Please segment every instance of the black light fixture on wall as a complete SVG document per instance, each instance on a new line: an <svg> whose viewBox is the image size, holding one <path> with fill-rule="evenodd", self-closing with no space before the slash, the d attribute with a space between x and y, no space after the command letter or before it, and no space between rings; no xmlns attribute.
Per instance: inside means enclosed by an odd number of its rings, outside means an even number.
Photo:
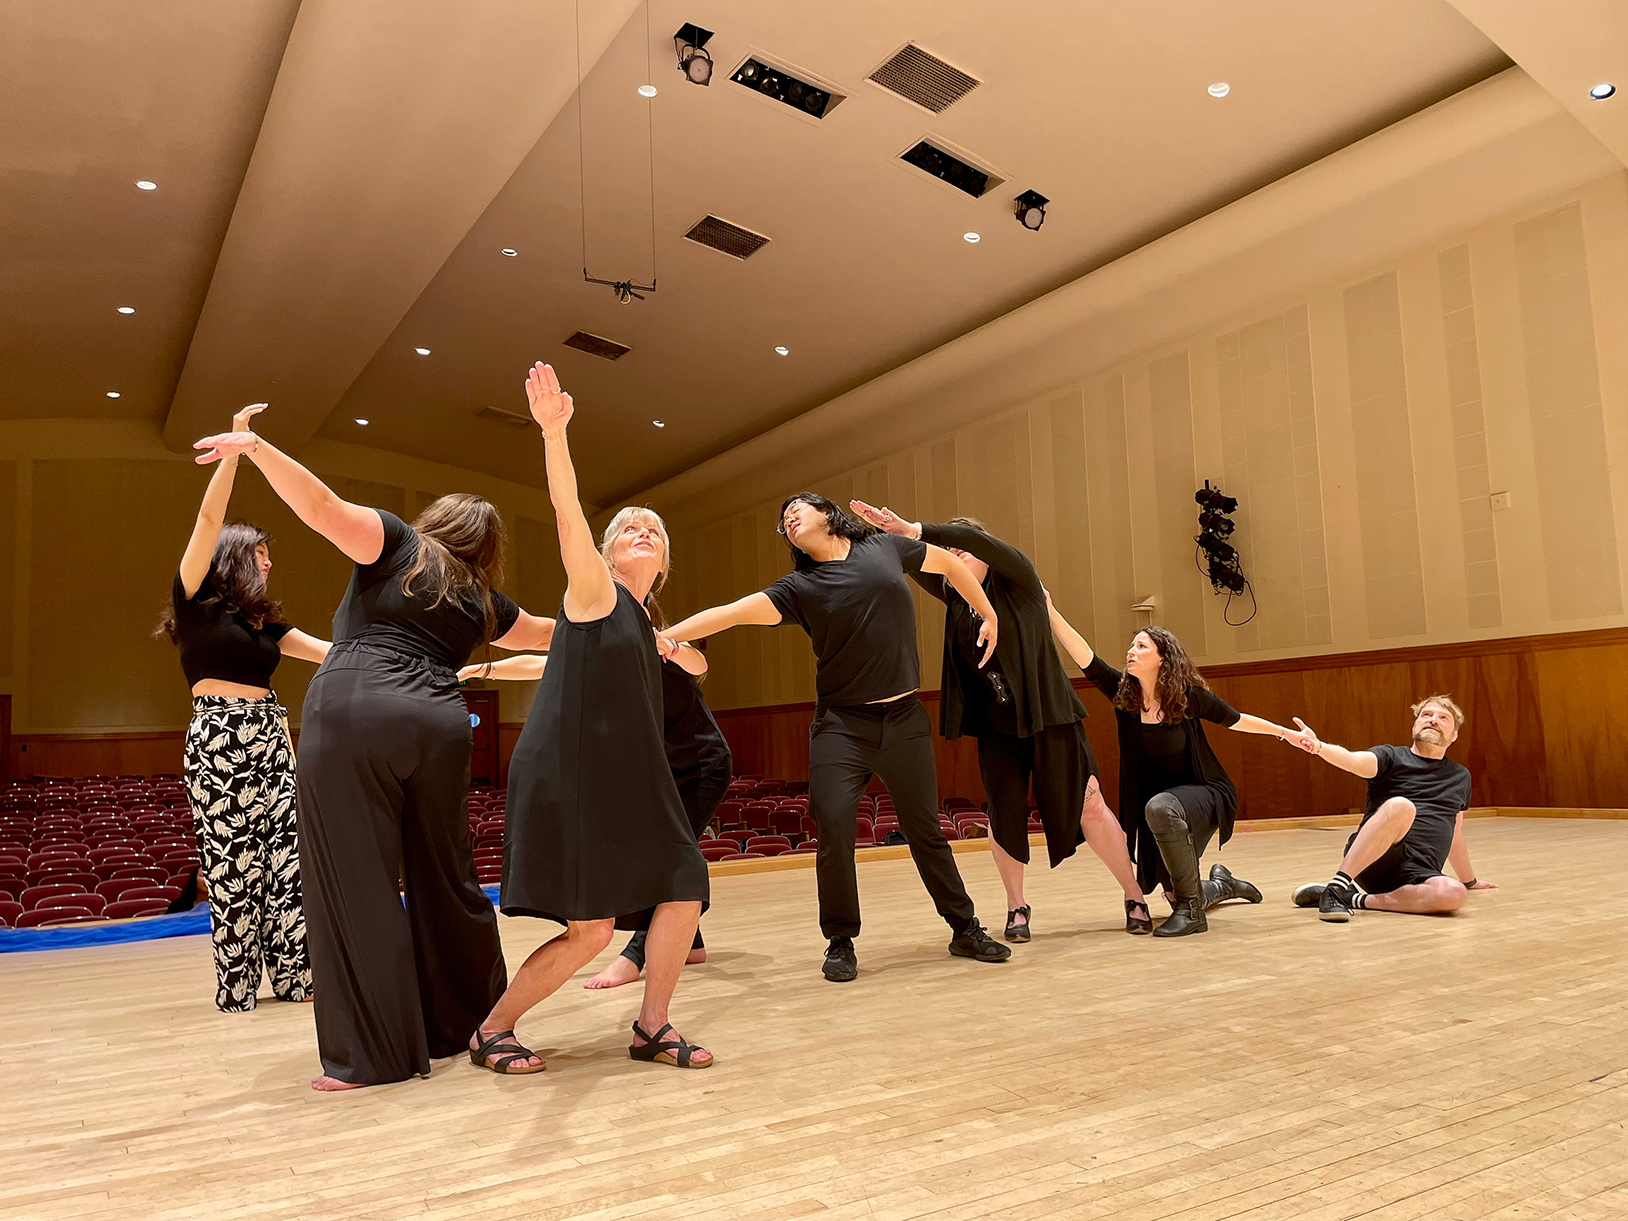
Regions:
<svg viewBox="0 0 1628 1221"><path fill-rule="evenodd" d="M1213 487L1206 480L1203 488L1195 492L1194 500L1200 507L1199 519L1200 533L1195 540L1199 566L1217 594L1227 594L1229 609L1232 598L1249 590L1253 602L1253 589L1241 568L1241 558L1235 546L1226 541L1235 531L1236 525L1231 516L1238 508L1238 500ZM1234 623L1224 614L1229 625L1240 626L1253 618L1257 607L1244 620Z"/></svg>
<svg viewBox="0 0 1628 1221"><path fill-rule="evenodd" d="M677 66L689 82L703 86L709 86L714 65L710 54L703 49L714 33L687 22L683 24L673 37L678 59Z"/></svg>

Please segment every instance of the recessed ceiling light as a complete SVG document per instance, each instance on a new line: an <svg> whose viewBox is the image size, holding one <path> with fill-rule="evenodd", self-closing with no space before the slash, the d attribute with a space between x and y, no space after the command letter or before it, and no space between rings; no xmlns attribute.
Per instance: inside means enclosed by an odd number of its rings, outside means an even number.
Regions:
<svg viewBox="0 0 1628 1221"><path fill-rule="evenodd" d="M117 307L117 312L121 314L128 315L134 314L136 312L134 307L128 306Z"/></svg>
<svg viewBox="0 0 1628 1221"><path fill-rule="evenodd" d="M415 350L418 355L423 356L427 356L431 354L431 350L425 347L416 347Z"/></svg>
<svg viewBox="0 0 1628 1221"><path fill-rule="evenodd" d="M246 405L245 409L250 408L265 408L269 407L269 402L257 402Z"/></svg>
<svg viewBox="0 0 1628 1221"><path fill-rule="evenodd" d="M355 423L362 426L365 426L369 424L369 420L365 418L355 418Z"/></svg>
<svg viewBox="0 0 1628 1221"><path fill-rule="evenodd" d="M776 346L774 350L778 355L785 356L789 354L789 349L785 346Z"/></svg>
<svg viewBox="0 0 1628 1221"><path fill-rule="evenodd" d="M1218 98L1222 98L1228 95L1230 91L1230 86L1226 81L1212 83L1208 87L1208 93L1212 96Z"/></svg>
<svg viewBox="0 0 1628 1221"><path fill-rule="evenodd" d="M140 189L146 191L151 191L156 189L157 184L148 180L138 180L135 185Z"/></svg>
<svg viewBox="0 0 1628 1221"><path fill-rule="evenodd" d="M651 84L640 85L637 91L640 95L646 98L652 98L657 96L658 91L657 87Z"/></svg>
<svg viewBox="0 0 1628 1221"><path fill-rule="evenodd" d="M666 425L664 421L660 420L651 420L653 425L658 428L665 428Z"/></svg>
<svg viewBox="0 0 1628 1221"><path fill-rule="evenodd" d="M517 257L518 251L513 248L503 248L500 253L508 257Z"/></svg>
<svg viewBox="0 0 1628 1221"><path fill-rule="evenodd" d="M976 232L967 232L962 235L966 242L975 244L981 240L980 234Z"/></svg>
<svg viewBox="0 0 1628 1221"><path fill-rule="evenodd" d="M1602 82L1590 88L1589 95L1593 100L1605 100L1613 96L1616 91L1614 85L1608 82Z"/></svg>
<svg viewBox="0 0 1628 1221"><path fill-rule="evenodd" d="M111 399L116 399L120 397L120 392L114 391L108 391L105 396Z"/></svg>

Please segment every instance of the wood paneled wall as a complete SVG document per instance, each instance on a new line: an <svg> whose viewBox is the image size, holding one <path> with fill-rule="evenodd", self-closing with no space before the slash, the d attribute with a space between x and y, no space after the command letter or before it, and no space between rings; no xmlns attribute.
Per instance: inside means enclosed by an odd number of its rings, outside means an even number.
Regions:
<svg viewBox="0 0 1628 1221"><path fill-rule="evenodd" d="M1288 725L1297 714L1326 739L1354 748L1408 741L1411 703L1428 694L1449 693L1466 713L1465 727L1450 753L1471 769L1475 805L1628 808L1628 722L1617 709L1628 677L1628 628L1568 633L1203 668L1213 688L1236 708ZM1210 728L1209 738L1240 792L1240 817L1261 819L1339 813L1363 804L1364 783L1273 739ZM734 754L737 772L798 780L807 779L807 733L812 704L786 704L716 713ZM941 794L983 799L973 739L952 743L934 738ZM1082 695L1090 714L1085 723L1111 805L1116 800L1118 763L1112 714L1106 701L1091 688ZM923 699L937 724L937 693L928 693Z"/></svg>

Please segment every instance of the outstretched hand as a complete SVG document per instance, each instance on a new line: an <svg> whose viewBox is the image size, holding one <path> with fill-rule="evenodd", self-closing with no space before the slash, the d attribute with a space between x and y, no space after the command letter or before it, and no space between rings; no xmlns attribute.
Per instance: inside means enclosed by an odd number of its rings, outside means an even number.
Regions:
<svg viewBox="0 0 1628 1221"><path fill-rule="evenodd" d="M255 433L247 431L234 431L203 438L194 444L195 449L205 451L194 460L201 466L217 460L236 457L255 448L260 440Z"/></svg>
<svg viewBox="0 0 1628 1221"><path fill-rule="evenodd" d="M266 409L267 404L262 403L247 406L238 411L232 418L232 429L233 433L251 431L250 423L253 417Z"/></svg>
<svg viewBox="0 0 1628 1221"><path fill-rule="evenodd" d="M982 621L977 641L984 649L979 665L980 669L987 665L994 654L998 636L998 621L992 617Z"/></svg>
<svg viewBox="0 0 1628 1221"><path fill-rule="evenodd" d="M1311 729L1299 718L1295 716L1294 721L1300 732L1288 735L1283 739L1314 755L1321 749L1322 744L1315 732Z"/></svg>
<svg viewBox="0 0 1628 1221"><path fill-rule="evenodd" d="M905 521L886 507L875 507L857 499L849 501L849 509L872 526L885 532L910 538L919 538L915 525Z"/></svg>
<svg viewBox="0 0 1628 1221"><path fill-rule="evenodd" d="M538 361L529 371L526 380L526 391L531 414L546 436L560 437L574 412L572 397L561 389L557 375L550 365Z"/></svg>

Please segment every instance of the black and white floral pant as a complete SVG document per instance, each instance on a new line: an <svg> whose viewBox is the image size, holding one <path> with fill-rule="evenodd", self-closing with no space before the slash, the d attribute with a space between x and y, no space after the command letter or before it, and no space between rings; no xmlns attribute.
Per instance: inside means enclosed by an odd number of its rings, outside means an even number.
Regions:
<svg viewBox="0 0 1628 1221"><path fill-rule="evenodd" d="M274 994L282 1000L302 1001L311 997L312 981L300 887L296 827L295 761L283 720L286 715L273 694L257 700L218 696L196 696L185 744L185 773L210 908L217 983L216 1005L224 1012L253 1011L263 971L269 974Z"/></svg>

